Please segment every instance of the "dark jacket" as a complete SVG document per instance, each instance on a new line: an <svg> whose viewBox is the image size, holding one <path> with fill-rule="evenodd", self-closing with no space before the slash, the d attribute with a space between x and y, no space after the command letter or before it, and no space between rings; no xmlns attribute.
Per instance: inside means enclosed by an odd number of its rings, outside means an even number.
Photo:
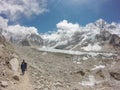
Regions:
<svg viewBox="0 0 120 90"><path fill-rule="evenodd" d="M27 68L27 63L26 62L22 62L21 67L22 71L25 71Z"/></svg>

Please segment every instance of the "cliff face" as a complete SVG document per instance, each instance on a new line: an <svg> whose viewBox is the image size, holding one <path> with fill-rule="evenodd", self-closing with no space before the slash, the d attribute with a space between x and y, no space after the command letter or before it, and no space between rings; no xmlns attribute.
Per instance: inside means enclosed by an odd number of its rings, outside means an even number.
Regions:
<svg viewBox="0 0 120 90"><path fill-rule="evenodd" d="M43 40L40 35L32 34L28 36L24 39L19 42L20 45L25 46L39 46L39 47L43 45Z"/></svg>
<svg viewBox="0 0 120 90"><path fill-rule="evenodd" d="M114 50L118 50L116 51L120 50L120 37L118 35L114 34L112 34L108 31L104 31L106 30L102 31L99 35L98 33L96 36L97 41L101 43L104 48L104 44L105 46L107 43L108 47L111 46L113 47L110 49Z"/></svg>

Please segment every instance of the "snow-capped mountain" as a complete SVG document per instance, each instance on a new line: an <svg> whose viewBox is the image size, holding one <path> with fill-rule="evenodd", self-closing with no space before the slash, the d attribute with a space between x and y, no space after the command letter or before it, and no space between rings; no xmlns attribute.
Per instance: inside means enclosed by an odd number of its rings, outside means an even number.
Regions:
<svg viewBox="0 0 120 90"><path fill-rule="evenodd" d="M20 41L19 44L23 46L42 46L43 44L43 40L40 35L32 34L30 35L29 35L25 38Z"/></svg>
<svg viewBox="0 0 120 90"><path fill-rule="evenodd" d="M43 46L55 49L75 50L96 51L110 50L115 49L120 50L120 24L118 23L113 22L110 24L105 21L102 19L100 19L93 23L90 23L85 26L81 26L77 23L74 24L69 22L66 20L64 20L60 22L56 25L58 30L53 32L49 34L47 33L42 35L38 33L37 29L34 27L27 27L19 25L8 25L8 20L4 19L1 16L0 18L0 22L3 22L1 23L0 24L0 33L1 33L9 40L14 43L27 46L33 45L34 46Z"/></svg>
<svg viewBox="0 0 120 90"><path fill-rule="evenodd" d="M103 20L104 19L100 19L96 21L97 22L87 24L85 27L81 26L78 24L74 24L70 23L65 20L57 24L58 31L55 32L50 34L46 34L42 36L44 40L44 46L57 49L61 49L76 50L94 51L106 50L110 50L114 48L116 49L120 49L120 24L118 24L114 22L110 24Z"/></svg>
<svg viewBox="0 0 120 90"><path fill-rule="evenodd" d="M43 40L39 34L36 28L34 27L27 27L19 25L8 25L8 20L1 17L0 18L0 23L1 21L0 26L0 35L1 33L4 37L5 35L5 38L13 43L20 44L18 45L31 46L29 45L37 46L41 46L43 44Z"/></svg>
<svg viewBox="0 0 120 90"><path fill-rule="evenodd" d="M9 40L13 43L14 43L25 46L29 46L33 45L34 46L38 46L42 45L43 41L43 40L37 31L37 29L33 27L26 27L18 25L13 25L15 26L8 26L8 27L5 31L4 29L2 34Z"/></svg>

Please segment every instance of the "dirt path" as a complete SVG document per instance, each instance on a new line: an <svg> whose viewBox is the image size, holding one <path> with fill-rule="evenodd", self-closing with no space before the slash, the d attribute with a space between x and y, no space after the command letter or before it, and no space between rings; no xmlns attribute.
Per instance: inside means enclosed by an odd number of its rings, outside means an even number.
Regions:
<svg viewBox="0 0 120 90"><path fill-rule="evenodd" d="M9 90L33 90L32 85L30 82L28 73L24 74L26 75L20 75L20 82L15 83L17 84L12 85L13 87Z"/></svg>
<svg viewBox="0 0 120 90"><path fill-rule="evenodd" d="M33 90L32 87L31 83L30 83L28 74L27 73L23 76L20 76L21 80L20 79L20 84L19 84L16 86L17 90Z"/></svg>
<svg viewBox="0 0 120 90"><path fill-rule="evenodd" d="M20 81L15 83L18 83L12 86L14 86L12 90L33 90L33 86L30 80L31 77L30 76L29 68L25 73L24 75L21 75L21 71L19 71L20 73L19 72L20 76ZM21 63L24 56L25 55L20 52L19 54L18 52L19 52L16 48L16 52L18 53L19 55L21 58L20 64Z"/></svg>

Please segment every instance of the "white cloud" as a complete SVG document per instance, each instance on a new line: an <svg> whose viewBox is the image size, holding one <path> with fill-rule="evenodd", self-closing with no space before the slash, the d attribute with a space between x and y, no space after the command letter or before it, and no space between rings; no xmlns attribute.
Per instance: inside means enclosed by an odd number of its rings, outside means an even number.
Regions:
<svg viewBox="0 0 120 90"><path fill-rule="evenodd" d="M38 34L37 29L34 27L28 27L17 25L11 25L13 26L8 26L8 30L7 28L8 32L11 32L12 34L19 35L27 35L34 34Z"/></svg>
<svg viewBox="0 0 120 90"><path fill-rule="evenodd" d="M50 34L46 34L42 36L44 37L42 38L51 40L55 41L68 39L70 37L75 33L73 32L80 30L80 28L79 24L75 23L76 24L68 22L67 20L64 20L62 21L57 24L56 25L56 26L58 30L55 32Z"/></svg>
<svg viewBox="0 0 120 90"><path fill-rule="evenodd" d="M19 40L23 39L27 36L33 34L37 34L38 36L38 30L34 27L28 27L17 25L10 25L10 27L9 25L7 29L3 31L3 34L8 40L12 37L17 40Z"/></svg>
<svg viewBox="0 0 120 90"><path fill-rule="evenodd" d="M46 0L0 0L0 14L3 14L7 16L10 20L15 21L15 20L20 18L22 16L20 15L24 15L28 17L35 14L36 15L44 13L46 10Z"/></svg>
<svg viewBox="0 0 120 90"><path fill-rule="evenodd" d="M75 30L73 31L78 30L79 30L80 27L79 24L76 23L76 24L71 23L66 20L64 20L60 22L56 25L58 29L62 30L66 30L70 31Z"/></svg>
<svg viewBox="0 0 120 90"><path fill-rule="evenodd" d="M3 17L0 17L0 32L2 32L2 33L6 38L10 39L11 35L13 37L19 37L23 38L27 36L27 35L36 34L38 35L39 34L37 29L34 27L27 27L19 25L8 25L8 19L4 19Z"/></svg>

